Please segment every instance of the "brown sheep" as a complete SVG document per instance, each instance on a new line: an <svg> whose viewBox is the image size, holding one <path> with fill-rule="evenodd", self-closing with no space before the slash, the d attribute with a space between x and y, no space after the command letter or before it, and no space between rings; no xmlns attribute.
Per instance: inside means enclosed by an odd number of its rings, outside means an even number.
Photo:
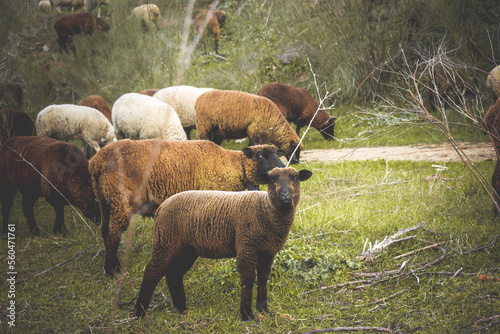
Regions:
<svg viewBox="0 0 500 334"><path fill-rule="evenodd" d="M497 161L492 177L492 186L495 191L493 195L496 203L500 206L500 138L500 96L496 101L494 105L491 106L489 110L484 117L483 123L486 130L495 148L497 156ZM494 208L494 212L496 216L500 216L500 212L495 204Z"/></svg>
<svg viewBox="0 0 500 334"><path fill-rule="evenodd" d="M152 97L161 89L145 89L141 91L140 90L139 94L147 95Z"/></svg>
<svg viewBox="0 0 500 334"><path fill-rule="evenodd" d="M79 101L78 105L90 107L99 110L109 121L112 125L111 111L111 108L108 103L103 97L96 95L91 95Z"/></svg>
<svg viewBox="0 0 500 334"><path fill-rule="evenodd" d="M38 236L39 230L33 212L33 205L39 197L44 196L47 202L55 209L56 217L53 232L65 234L67 232L64 222L64 206L70 203L79 208L86 217L97 222L99 213L93 191L90 175L88 171L88 162L80 149L73 144L61 142L47 137L35 136L23 136L11 138L0 149L0 195L2 207L3 227L3 233L7 233L8 225L8 220L14 197L19 189L23 196L23 208L31 233Z"/></svg>
<svg viewBox="0 0 500 334"><path fill-rule="evenodd" d="M10 138L17 136L30 136L35 135L35 127L33 122L29 115L25 113L4 107L0 107L0 145L1 145Z"/></svg>
<svg viewBox="0 0 500 334"><path fill-rule="evenodd" d="M488 75L486 81L486 86L493 99L493 101L496 101L500 96L500 65L494 68Z"/></svg>
<svg viewBox="0 0 500 334"><path fill-rule="evenodd" d="M109 26L107 22L102 19L98 18L94 21L92 17L91 13L83 12L66 15L60 18L55 22L54 27L58 36L58 42L61 50L68 51L67 43L68 43L69 36L77 35L83 32L89 34L93 33L95 29L103 31L109 30Z"/></svg>
<svg viewBox="0 0 500 334"><path fill-rule="evenodd" d="M335 118L330 116L326 111L320 108L319 104L306 89L291 86L287 84L275 83L269 83L262 87L258 93L258 95L266 97L275 103L286 118L288 122L293 122L297 125L295 130L299 137L301 128L308 125L313 120L311 125L319 131L326 140L334 140L334 134Z"/></svg>
<svg viewBox="0 0 500 334"><path fill-rule="evenodd" d="M207 46L204 37L204 33L207 29L213 33L215 42L215 53L218 53L218 49L220 33L220 29L221 25L225 22L226 18L226 13L222 10L216 10L212 11L208 10L204 10L195 17L195 21L196 29L200 35L203 42L206 50ZM205 28L204 26L205 20L208 20Z"/></svg>
<svg viewBox="0 0 500 334"><path fill-rule="evenodd" d="M256 304L257 309L262 312L269 312L267 298L267 282L275 255L283 248L294 220L295 213L300 197L300 182L309 179L312 174L309 170L298 171L292 168L276 168L269 172L258 175L259 183L268 185L267 192L188 191L173 196L163 202L156 212L152 255L146 266L143 279L135 308L136 316L141 316L145 314L156 286L162 277L166 277L174 306L182 313L186 311L186 296L184 290L183 277L199 256L212 259L236 257L238 272L240 276L241 292L240 312L243 320L249 320L254 318L251 305L252 291L257 271L258 288Z"/></svg>
<svg viewBox="0 0 500 334"><path fill-rule="evenodd" d="M284 150L287 158L292 163L299 163L300 151L304 148L299 138L276 105L267 98L253 94L237 91L211 90L199 96L195 103L197 135L199 139L209 139L220 145L224 139L239 139L247 137L254 143L263 144L269 142Z"/></svg>
<svg viewBox="0 0 500 334"><path fill-rule="evenodd" d="M256 190L258 182L255 177L259 172L268 171L275 167L284 167L283 163L277 156L282 152L276 152L275 148L267 145L255 146L238 151L226 150L210 141L170 141L154 139L150 140L122 140L106 146L95 155L90 162L89 168L95 193L101 208L102 218L101 228L106 250L105 270L108 275L113 275L120 267L117 255L121 233L127 229L131 216L137 214L151 217L158 206L167 198L179 192L190 190L215 190L242 191L246 189Z"/></svg>

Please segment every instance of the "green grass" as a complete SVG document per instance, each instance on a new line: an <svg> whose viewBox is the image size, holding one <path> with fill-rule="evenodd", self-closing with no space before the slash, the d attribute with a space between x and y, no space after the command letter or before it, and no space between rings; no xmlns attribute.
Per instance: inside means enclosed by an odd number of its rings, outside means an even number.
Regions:
<svg viewBox="0 0 500 334"><path fill-rule="evenodd" d="M30 237L18 198L10 222L16 224L16 269L18 273L16 287L17 320L14 332L33 333L103 332L109 326L117 332L153 332L160 331L176 333L209 332L244 333L302 333L316 328L370 326L384 327L404 331L416 329L424 333L449 332L472 329L475 321L498 314L500 308L498 274L500 248L497 242L499 223L492 214L492 204L485 192L461 163L446 163L447 170L438 172L444 178L426 182L425 177L437 174L431 162L397 162L378 160L341 162L335 165L313 163L298 165L314 172L314 176L303 184L301 201L289 239L275 261L269 283L270 308L273 313L260 316L260 321L244 322L239 320L239 282L233 259L219 260L199 259L185 277L189 314L181 315L174 309L164 279L158 286L146 320L133 320L130 311L140 286L144 267L150 255L152 239L152 219L136 218L123 237L119 255L123 263L127 262L126 275L122 280L106 278L103 273L104 251L99 229L91 224L89 229L68 206L66 213L66 223L70 232L67 238L52 235L54 216L50 206L42 199L37 204L35 213L42 231L41 237ZM409 265L427 263L439 257L441 251L429 249L395 260L396 256L437 242L446 242L440 246L447 250L444 260L422 272L359 289L356 284L310 292L315 289L361 279L352 275L358 272L377 272L396 269L406 262L402 272L409 273ZM425 229L410 232L415 238L394 244L372 262L356 260L368 238L371 243L425 221ZM495 162L488 161L475 164L484 175L491 175ZM93 245L79 257L38 277L33 276L70 258ZM1 298L1 330L7 330L6 316L7 298ZM461 268L461 273L454 278L430 272L455 272ZM367 305L371 302L385 298L404 289L408 289L393 298ZM494 277L493 281L478 281L479 274ZM8 287L2 282L1 294L6 297ZM0 247L7 250L7 242L2 238ZM6 252L2 252L2 262L6 265ZM114 301L118 290L118 307Z"/></svg>

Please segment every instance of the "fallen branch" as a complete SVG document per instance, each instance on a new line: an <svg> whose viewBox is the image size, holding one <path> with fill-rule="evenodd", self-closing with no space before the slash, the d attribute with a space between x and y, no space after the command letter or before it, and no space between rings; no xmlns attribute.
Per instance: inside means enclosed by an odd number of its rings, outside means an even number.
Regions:
<svg viewBox="0 0 500 334"><path fill-rule="evenodd" d="M382 327L368 327L362 326L364 327L338 327L319 329L314 330L303 333L304 334L324 333L328 332L332 332L353 331L372 331L383 332L392 333L392 330Z"/></svg>
<svg viewBox="0 0 500 334"><path fill-rule="evenodd" d="M421 222L423 223L408 228L399 230L398 232L389 237L384 238L383 242L376 242L374 246L369 248L368 251L363 250L363 252L355 258L359 260L372 259L377 253L382 251L393 243L405 240L409 238L413 238L415 236L398 239L403 235L408 232L421 228L425 226L425 222Z"/></svg>
<svg viewBox="0 0 500 334"><path fill-rule="evenodd" d="M442 242L436 243L432 245L427 246L419 249L402 254L395 257L392 259L396 260L403 257L414 254L414 253L431 248L433 248L439 245L446 243L446 241L444 241Z"/></svg>
<svg viewBox="0 0 500 334"><path fill-rule="evenodd" d="M382 302L384 302L389 299L392 299L408 290L409 289L405 288L387 297L382 298L368 303L355 305L352 307L358 308L366 306L368 306L381 303ZM343 307L339 309L342 310L346 310L350 307Z"/></svg>
<svg viewBox="0 0 500 334"><path fill-rule="evenodd" d="M44 274L56 268L60 267L73 260L79 257L90 249L98 243L95 243L91 245L84 250L79 252L74 256L73 257L62 262L50 268L44 270L36 274L32 277L30 278L35 278ZM26 280L19 280L18 283L25 281Z"/></svg>

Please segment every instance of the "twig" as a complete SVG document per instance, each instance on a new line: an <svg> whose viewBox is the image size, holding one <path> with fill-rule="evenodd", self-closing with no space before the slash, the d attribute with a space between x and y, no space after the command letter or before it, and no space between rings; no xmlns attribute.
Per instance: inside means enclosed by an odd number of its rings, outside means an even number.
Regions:
<svg viewBox="0 0 500 334"><path fill-rule="evenodd" d="M387 237L381 242L376 244L366 252L364 252L357 256L356 259L361 260L370 259L368 258L373 258L374 254L381 251L386 248L391 244L400 241L406 240L406 238L400 239L398 240L399 237L408 232L425 226L425 222L420 223L420 224L404 229L399 230L398 232L387 238Z"/></svg>
<svg viewBox="0 0 500 334"><path fill-rule="evenodd" d="M372 331L383 332L392 333L392 330L382 327L368 327L364 326L362 327L338 327L319 329L314 330L303 333L304 334L322 333L331 332L353 331Z"/></svg>
<svg viewBox="0 0 500 334"><path fill-rule="evenodd" d="M427 290L428 291L432 290L435 286L442 283L446 278L447 277L444 277L436 283ZM462 270L462 268L461 268L455 272L451 277L452 278L456 277Z"/></svg>
<svg viewBox="0 0 500 334"><path fill-rule="evenodd" d="M407 291L409 289L405 288L387 297L382 298L368 303L355 305L352 307L358 308L371 305L378 304L385 301L389 299L392 299L397 296ZM347 307L342 307L344 308L340 308L340 310L345 310L349 308Z"/></svg>
<svg viewBox="0 0 500 334"><path fill-rule="evenodd" d="M441 242L437 243L436 243L432 245L427 246L419 249L402 254L397 256L392 259L396 260L399 259L399 258L414 254L414 253L431 248L433 248L444 243L446 243L446 241Z"/></svg>
<svg viewBox="0 0 500 334"><path fill-rule="evenodd" d="M44 270L38 273L31 277L31 278L35 278L44 274L56 268L60 267L73 260L79 257L90 249L98 243L95 243L91 245L84 250L79 252L74 256L73 257L62 262L54 266ZM26 280L19 280L18 283L25 281Z"/></svg>

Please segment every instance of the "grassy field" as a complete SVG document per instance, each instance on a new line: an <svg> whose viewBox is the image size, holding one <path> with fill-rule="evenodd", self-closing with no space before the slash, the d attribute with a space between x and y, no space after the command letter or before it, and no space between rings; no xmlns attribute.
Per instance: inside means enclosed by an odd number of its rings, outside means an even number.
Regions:
<svg viewBox="0 0 500 334"><path fill-rule="evenodd" d="M136 216L122 239L119 256L126 273L116 279L106 277L103 271L105 250L99 227L83 220L70 206L66 207L66 225L70 233L65 237L51 233L55 216L49 204L40 198L34 210L42 235L32 238L22 211L21 196L17 196L9 222L15 226L11 241L0 237L0 332L12 333L310 333L341 329L401 333L500 333L499 220L493 216L493 204L481 182L489 184L496 161L475 162L476 175L465 164L404 161L341 161L334 164L302 163L294 167L313 171L313 177L304 183L296 218L285 247L276 257L269 283L270 314L261 314L252 322L242 322L239 316L240 285L234 259L215 260L199 259L185 277L189 314L181 315L173 308L165 280L160 281L146 319L136 320L131 312L152 247L153 220ZM446 131L445 136L409 98L415 87L392 86L393 100L372 95L370 80L362 85L372 67L361 68L369 46L352 40L347 20L324 21L321 11L335 2L320 1L320 6L309 8L294 0L289 8L278 1L221 1L219 6L231 14L222 32L219 58L197 46L192 53L191 63L183 73L180 69L186 1L158 1L163 10L164 23L160 30L145 32L127 20L134 1L117 1L109 33L75 37L76 54L59 53L53 26L58 12L40 13L31 6L17 16L6 16L0 25L0 37L4 37L0 74L23 82L25 94L24 110L32 116L51 103L75 103L87 95L100 94L111 103L124 93L179 84L241 90L254 93L267 82L280 81L308 88L317 99L328 91L342 90L325 101L331 115L337 117L334 141L325 141L317 130L311 128L304 138L305 149L437 144L452 138L457 141L485 142L489 140L479 127L490 100L482 90L461 105L448 104L446 110L432 114ZM358 257L366 250L401 230L418 226L379 253L367 258ZM284 66L278 55L296 45L310 49L311 68L304 57ZM383 28L386 13L382 11L369 16ZM401 85L412 80L402 71L392 83ZM43 68L46 63L56 63L59 70L48 75ZM242 149L247 143L223 142L224 148ZM312 19L295 24L302 8ZM391 44L398 45L397 34L384 34ZM11 302L15 301L15 320L9 319ZM332 25L337 23L346 35L335 34ZM197 7L208 6L208 1L197 1ZM15 283L9 280L11 272L17 272ZM417 82L423 94L425 81ZM349 19L341 11L337 17ZM13 33L9 26L21 27ZM369 43L362 33L361 42ZM389 54L389 48L378 54Z"/></svg>

